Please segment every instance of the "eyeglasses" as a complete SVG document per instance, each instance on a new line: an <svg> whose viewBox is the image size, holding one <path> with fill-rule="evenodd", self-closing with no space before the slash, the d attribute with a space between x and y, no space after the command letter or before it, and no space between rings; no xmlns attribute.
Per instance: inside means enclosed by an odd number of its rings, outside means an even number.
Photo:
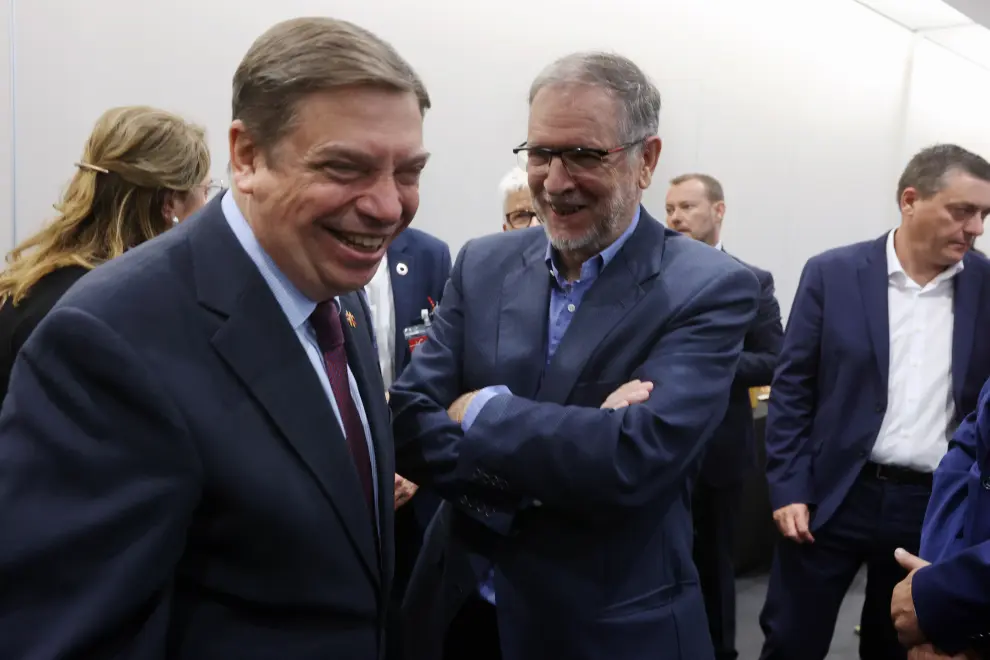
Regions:
<svg viewBox="0 0 990 660"><path fill-rule="evenodd" d="M609 156L630 149L642 143L647 138L642 138L608 149L601 149L585 147L575 147L564 149L557 149L546 147L528 147L526 141L513 149L520 167L529 173L542 174L548 172L554 157L559 157L568 175L575 176L594 172L601 168Z"/></svg>
<svg viewBox="0 0 990 660"><path fill-rule="evenodd" d="M206 186L206 193L208 198L212 197L226 187L223 181L216 179L211 179Z"/></svg>
<svg viewBox="0 0 990 660"><path fill-rule="evenodd" d="M520 210L505 214L506 222L511 228L516 229L524 228L529 226L534 218L535 219L542 224L542 222L539 217L534 211L524 210Z"/></svg>

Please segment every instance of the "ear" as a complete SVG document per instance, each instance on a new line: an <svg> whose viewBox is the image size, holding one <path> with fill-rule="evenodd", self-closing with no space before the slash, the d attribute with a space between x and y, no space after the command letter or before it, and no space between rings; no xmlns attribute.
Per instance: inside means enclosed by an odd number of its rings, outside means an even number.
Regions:
<svg viewBox="0 0 990 660"><path fill-rule="evenodd" d="M162 212L163 218L170 223L177 214L178 201L176 192L172 191L168 191L165 195L162 207Z"/></svg>
<svg viewBox="0 0 990 660"><path fill-rule="evenodd" d="M656 168L662 149L662 141L658 136L653 136L646 139L643 148L643 158L638 175L638 184L640 188L644 190L648 188L651 183L653 174Z"/></svg>
<svg viewBox="0 0 990 660"><path fill-rule="evenodd" d="M254 176L256 172L257 163L261 155L260 150L242 121L237 119L232 122L229 131L229 137L231 187L245 194L253 194L254 186Z"/></svg>
<svg viewBox="0 0 990 660"><path fill-rule="evenodd" d="M912 215L914 211L914 204L921 198L917 190L912 187L908 187L902 193L899 201L902 214L908 215Z"/></svg>
<svg viewBox="0 0 990 660"><path fill-rule="evenodd" d="M719 226L720 226L724 217L726 206L724 201L719 201L721 202L716 202L713 206L716 216L716 220Z"/></svg>

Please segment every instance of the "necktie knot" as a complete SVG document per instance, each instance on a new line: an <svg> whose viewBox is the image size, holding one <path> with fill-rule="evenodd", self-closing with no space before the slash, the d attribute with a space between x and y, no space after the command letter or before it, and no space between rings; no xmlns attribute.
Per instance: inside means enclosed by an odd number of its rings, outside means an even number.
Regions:
<svg viewBox="0 0 990 660"><path fill-rule="evenodd" d="M338 308L335 300L329 300L318 304L310 317L310 322L315 332L319 348L324 353L331 351L343 345L344 341L343 332Z"/></svg>

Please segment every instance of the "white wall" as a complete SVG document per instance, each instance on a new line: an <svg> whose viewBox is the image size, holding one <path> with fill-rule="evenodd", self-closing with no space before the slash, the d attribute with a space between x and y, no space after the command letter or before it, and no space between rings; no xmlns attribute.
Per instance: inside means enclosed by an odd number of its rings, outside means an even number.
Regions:
<svg viewBox="0 0 990 660"><path fill-rule="evenodd" d="M12 71L12 40L11 42L13 0L0 0L0 255L5 255L13 246L14 225L13 208L14 201L13 156L13 128L12 95L13 83L11 75Z"/></svg>
<svg viewBox="0 0 990 660"><path fill-rule="evenodd" d="M111 105L145 103L172 109L208 126L216 177L224 177L231 74L252 40L273 22L293 16L328 13L357 22L391 41L423 75L435 103L427 118L427 147L435 154L423 182L422 205L415 225L446 239L456 251L468 238L497 230L500 220L496 183L513 162L510 149L525 138L527 85L542 66L567 51L594 48L614 49L635 59L658 83L665 98L660 127L665 146L657 178L646 196L647 208L661 217L667 179L688 170L704 170L724 180L729 204L724 240L728 250L775 273L781 305L787 312L804 260L825 248L878 235L897 220L892 191L905 158L905 104L913 36L851 0L654 0L650 4L633 0L502 0L495 2L452 0L278 0L174 0L167 5L157 0L16 0L16 230L22 239L48 217L96 116ZM930 119L912 111L908 122L915 134L934 133ZM944 83L915 74L911 91L924 104L924 86ZM6 168L0 138L0 178Z"/></svg>

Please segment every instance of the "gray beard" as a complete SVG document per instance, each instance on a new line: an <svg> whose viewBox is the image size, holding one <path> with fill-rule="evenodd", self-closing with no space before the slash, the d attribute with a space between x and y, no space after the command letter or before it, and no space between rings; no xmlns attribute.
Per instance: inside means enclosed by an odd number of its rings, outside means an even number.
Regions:
<svg viewBox="0 0 990 660"><path fill-rule="evenodd" d="M627 205L627 196L623 193L612 197L605 209L602 219L588 230L584 235L575 238L555 237L551 235L549 224L545 220L542 224L552 247L559 252L566 253L577 252L581 253L596 254L606 247L614 237L618 227L622 221Z"/></svg>

